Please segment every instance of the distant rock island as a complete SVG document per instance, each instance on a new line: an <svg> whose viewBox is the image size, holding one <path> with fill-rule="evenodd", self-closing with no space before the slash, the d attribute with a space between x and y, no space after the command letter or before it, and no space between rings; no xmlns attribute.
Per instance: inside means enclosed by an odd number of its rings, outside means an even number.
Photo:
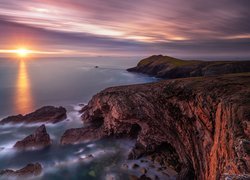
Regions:
<svg viewBox="0 0 250 180"><path fill-rule="evenodd" d="M194 77L201 76L210 76L226 74L233 73L250 72L250 61L211 61L189 60L183 60L167 56L159 55L154 55L140 61L136 67L128 69L128 71L142 73L161 78L170 78L168 79L175 78Z"/></svg>

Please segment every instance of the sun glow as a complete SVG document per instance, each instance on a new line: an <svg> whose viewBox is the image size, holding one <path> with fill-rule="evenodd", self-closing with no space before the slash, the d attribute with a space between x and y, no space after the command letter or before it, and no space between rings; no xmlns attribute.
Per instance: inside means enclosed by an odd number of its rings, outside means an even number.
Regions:
<svg viewBox="0 0 250 180"><path fill-rule="evenodd" d="M16 52L18 56L23 58L28 56L31 52L31 51L25 48L20 48L16 50Z"/></svg>

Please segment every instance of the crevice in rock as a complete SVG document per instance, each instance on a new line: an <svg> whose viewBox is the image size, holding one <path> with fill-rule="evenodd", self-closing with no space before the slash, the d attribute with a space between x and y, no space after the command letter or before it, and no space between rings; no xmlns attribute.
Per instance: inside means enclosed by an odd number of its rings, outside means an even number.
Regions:
<svg viewBox="0 0 250 180"><path fill-rule="evenodd" d="M130 130L129 134L130 138L134 138L133 139L137 138L141 130L141 129L140 125L137 124L133 124Z"/></svg>
<svg viewBox="0 0 250 180"><path fill-rule="evenodd" d="M98 128L102 126L104 122L104 119L102 111L100 109L96 109L98 110L94 111L94 113L92 117L91 116L91 120L90 123L91 121L91 126Z"/></svg>

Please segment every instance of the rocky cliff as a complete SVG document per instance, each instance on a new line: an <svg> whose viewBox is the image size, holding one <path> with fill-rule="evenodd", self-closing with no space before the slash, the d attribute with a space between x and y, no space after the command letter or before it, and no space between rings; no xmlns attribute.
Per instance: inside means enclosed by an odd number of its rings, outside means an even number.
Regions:
<svg viewBox="0 0 250 180"><path fill-rule="evenodd" d="M87 128L81 128L68 130L62 137L61 142L66 144L84 141L89 138L98 139L105 137L128 137L136 139L136 144L134 148L130 153L129 158L135 159L140 157L169 149L176 154L176 169L179 173L179 179L202 179L206 180L223 179L226 177L249 178L250 166L250 73L242 74L227 75L216 77L206 77L166 80L155 83L138 85L125 86L109 88L95 95L88 104L82 117ZM163 160L168 157L164 155Z"/></svg>
<svg viewBox="0 0 250 180"><path fill-rule="evenodd" d="M250 61L207 61L189 60L185 60L177 59L172 57L159 55L155 55L144 59L140 61L136 67L128 69L128 71L142 73L162 78L178 78L189 77L206 76L226 74L233 73L250 72Z"/></svg>

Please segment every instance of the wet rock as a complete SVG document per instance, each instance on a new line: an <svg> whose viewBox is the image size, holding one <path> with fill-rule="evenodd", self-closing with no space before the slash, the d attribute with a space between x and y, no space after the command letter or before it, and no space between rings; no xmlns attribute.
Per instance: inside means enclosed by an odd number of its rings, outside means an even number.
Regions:
<svg viewBox="0 0 250 180"><path fill-rule="evenodd" d="M136 169L140 167L138 164L133 164L132 167L134 169Z"/></svg>
<svg viewBox="0 0 250 180"><path fill-rule="evenodd" d="M91 154L90 154L85 157L81 157L80 160L86 161L87 160L88 161L94 159L94 156Z"/></svg>
<svg viewBox="0 0 250 180"><path fill-rule="evenodd" d="M248 174L250 169L249 160L249 140L250 142L248 123L250 116L250 73L243 74L235 74L216 77L205 77L167 80L154 83L109 88L95 95L88 104L88 107L82 117L83 122L99 133L100 136L94 136L96 139L110 136L115 137L130 137L136 139L136 146L129 155L129 159L137 159L143 156L155 155L149 158L156 159L164 167L170 165L180 174L179 178L194 179L219 179L221 175L226 173L235 174ZM72 138L68 143L73 143L86 138L88 133L76 133L76 138ZM162 153L166 150L171 153ZM89 136L93 136L91 132Z"/></svg>
<svg viewBox="0 0 250 180"><path fill-rule="evenodd" d="M97 140L101 138L105 137L105 135L99 128L91 127L85 127L83 128L77 128L66 130L62 137L60 141L62 145L70 144L74 144L91 141Z"/></svg>
<svg viewBox="0 0 250 180"><path fill-rule="evenodd" d="M17 177L36 176L40 175L42 171L42 167L41 164L37 163L33 164L29 164L24 167L24 168L14 171L16 170L12 170L8 169L0 171L0 178L1 176L8 177Z"/></svg>
<svg viewBox="0 0 250 180"><path fill-rule="evenodd" d="M45 106L29 114L25 115L10 116L0 121L0 123L1 125L9 123L17 124L18 123L28 123L26 124L35 123L56 123L66 119L67 115L66 114L66 109L63 107L57 107L49 106Z"/></svg>
<svg viewBox="0 0 250 180"><path fill-rule="evenodd" d="M146 176L147 175L144 175L140 176L141 177L137 180L151 180L151 178Z"/></svg>
<svg viewBox="0 0 250 180"><path fill-rule="evenodd" d="M129 180L138 180L139 178L137 176L133 175L129 175Z"/></svg>
<svg viewBox="0 0 250 180"><path fill-rule="evenodd" d="M128 165L126 164L122 164L121 168L125 170L129 169L128 168Z"/></svg>
<svg viewBox="0 0 250 180"><path fill-rule="evenodd" d="M145 168L141 168L140 171L142 174L146 174L147 173L147 169Z"/></svg>
<svg viewBox="0 0 250 180"><path fill-rule="evenodd" d="M45 125L42 125L36 129L34 133L28 136L22 140L17 142L14 146L14 148L21 149L26 149L39 148L43 148L48 146L51 145L51 140L49 134L47 133Z"/></svg>
<svg viewBox="0 0 250 180"><path fill-rule="evenodd" d="M79 113L83 113L87 110L88 106L83 104L82 103L82 107L80 111L79 112Z"/></svg>

